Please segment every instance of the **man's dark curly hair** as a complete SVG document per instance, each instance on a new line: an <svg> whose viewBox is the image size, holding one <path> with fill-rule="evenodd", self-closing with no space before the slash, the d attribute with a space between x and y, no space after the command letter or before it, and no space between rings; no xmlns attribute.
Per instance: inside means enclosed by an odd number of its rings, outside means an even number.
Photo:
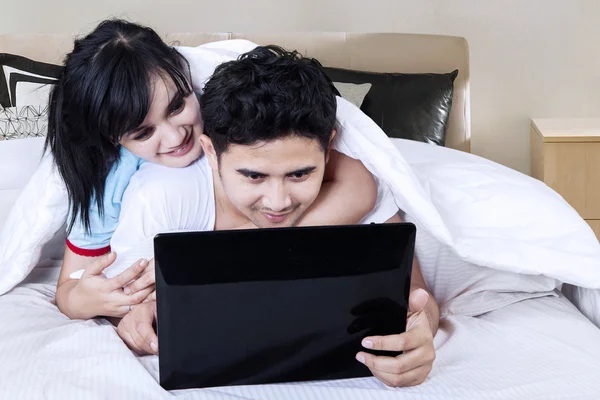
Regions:
<svg viewBox="0 0 600 400"><path fill-rule="evenodd" d="M225 152L230 144L249 145L261 142L267 142L294 135L318 140L324 152L328 147L332 132L336 125L336 100L335 89L330 79L326 76L317 60L302 56L296 51L287 51L279 46L259 46L251 51L241 55L237 60L221 64L206 84L200 102L205 132L211 139L218 157Z"/></svg>

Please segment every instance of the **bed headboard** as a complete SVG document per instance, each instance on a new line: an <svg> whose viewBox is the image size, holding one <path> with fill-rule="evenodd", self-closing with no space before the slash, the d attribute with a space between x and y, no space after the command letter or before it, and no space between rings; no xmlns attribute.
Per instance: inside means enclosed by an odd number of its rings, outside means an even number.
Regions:
<svg viewBox="0 0 600 400"><path fill-rule="evenodd" d="M455 88L446 141L447 147L470 152L469 62L468 45L464 38L448 36L393 33L340 33L316 33L262 34L230 33L197 33L165 34L164 38L166 43L193 46L213 41L232 39L247 39L259 44L276 44L288 49L295 49L306 55L314 57L327 66L378 72L391 72L420 73L424 72L445 73L458 68L459 74L454 83ZM74 36L66 34L0 34L0 52L19 54L40 61L55 63L61 63L63 56L72 49Z"/></svg>

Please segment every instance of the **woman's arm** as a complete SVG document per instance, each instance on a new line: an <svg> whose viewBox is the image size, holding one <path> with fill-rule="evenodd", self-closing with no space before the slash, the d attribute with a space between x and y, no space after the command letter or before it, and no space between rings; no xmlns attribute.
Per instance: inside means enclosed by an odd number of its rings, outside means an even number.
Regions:
<svg viewBox="0 0 600 400"><path fill-rule="evenodd" d="M332 150L327 163L322 187L316 200L298 222L299 226L320 225L331 225L358 224L374 207L377 199L377 185L372 175L361 162L336 151Z"/></svg>

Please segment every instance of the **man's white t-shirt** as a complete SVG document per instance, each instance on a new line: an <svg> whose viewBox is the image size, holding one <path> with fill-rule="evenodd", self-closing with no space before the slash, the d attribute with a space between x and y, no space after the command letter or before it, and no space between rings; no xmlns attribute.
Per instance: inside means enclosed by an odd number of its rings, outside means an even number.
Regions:
<svg viewBox="0 0 600 400"><path fill-rule="evenodd" d="M122 207L118 226L111 240L111 249L117 253L117 261L103 272L109 277L115 276L141 258L149 259L153 257L153 239L156 234L163 232L205 231L214 229L216 213L212 172L206 157L204 156L186 168L170 168L151 163L144 163L133 176L123 197ZM360 223L384 223L399 211L390 189L378 182L378 195L375 207Z"/></svg>

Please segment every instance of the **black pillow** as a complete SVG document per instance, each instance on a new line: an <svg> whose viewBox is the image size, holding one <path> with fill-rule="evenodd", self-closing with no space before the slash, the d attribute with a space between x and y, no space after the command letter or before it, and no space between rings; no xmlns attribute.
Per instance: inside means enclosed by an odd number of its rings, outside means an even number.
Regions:
<svg viewBox="0 0 600 400"><path fill-rule="evenodd" d="M17 106L18 83L29 83L41 86L55 83L63 68L62 66L35 61L22 56L4 53L0 53L0 66L3 72L0 76L0 106L5 108Z"/></svg>
<svg viewBox="0 0 600 400"><path fill-rule="evenodd" d="M4 53L0 53L0 140L17 139L40 136L45 136L47 132L47 125L49 94L52 86L62 71L62 66L35 61L22 56Z"/></svg>
<svg viewBox="0 0 600 400"><path fill-rule="evenodd" d="M454 81L458 74L458 70L446 74L424 73L411 74L395 73L379 73L324 67L324 71L332 81L352 83L371 83L372 87L364 99L361 110L380 126L389 137L409 139L419 141L444 145L447 131L447 124L452 104Z"/></svg>

